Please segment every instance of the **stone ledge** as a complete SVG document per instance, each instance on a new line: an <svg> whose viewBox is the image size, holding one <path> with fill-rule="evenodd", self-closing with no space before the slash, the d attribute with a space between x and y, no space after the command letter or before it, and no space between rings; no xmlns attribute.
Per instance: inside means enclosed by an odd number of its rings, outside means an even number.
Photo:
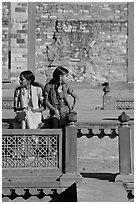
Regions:
<svg viewBox="0 0 136 204"><path fill-rule="evenodd" d="M123 183L123 187L124 186L126 190L134 190L134 175L133 174L125 175L119 175L121 174L117 175L116 179L115 177L115 182L118 182Z"/></svg>

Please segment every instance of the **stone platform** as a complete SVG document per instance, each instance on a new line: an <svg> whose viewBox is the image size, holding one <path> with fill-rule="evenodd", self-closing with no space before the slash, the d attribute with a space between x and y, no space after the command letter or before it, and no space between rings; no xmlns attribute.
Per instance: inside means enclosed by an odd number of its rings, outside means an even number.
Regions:
<svg viewBox="0 0 136 204"><path fill-rule="evenodd" d="M59 202L63 201L66 202L73 202L71 201L80 202L126 202L133 201L133 196L130 196L130 201L127 197L128 195L125 189L121 183L115 183L115 181L111 181L107 178L103 178L102 174L94 178L94 176L90 176L91 172L88 172L88 176L84 175L82 181L77 184L77 189L74 184L69 188L63 192L51 198L45 198L45 196L41 197L40 199L35 195L24 201L21 197L16 198L11 202L17 202L21 201L26 202L44 202L48 201ZM79 102L75 110L78 112L78 124L108 124L119 125L118 117L124 110L101 110L102 104L102 97L103 93L101 89L93 89L89 87L85 87L79 88L75 87L75 90L79 97ZM112 96L116 96L116 97L120 96L133 97L133 89L126 89L122 87L122 89L117 89L117 88L112 90ZM2 116L3 121L10 121L15 115L14 111L10 109L2 109ZM2 96L4 97L6 96L13 97L14 89L2 89ZM134 123L134 110L126 110L125 112L131 117L129 123ZM48 112L46 109L44 112L44 117L48 116ZM3 198L3 202L11 201L8 198ZM5 125L9 125L5 122ZM69 196L69 191L70 193L71 196Z"/></svg>
<svg viewBox="0 0 136 204"><path fill-rule="evenodd" d="M79 186L77 190L78 194L77 199L78 197L78 202L128 202L127 195L127 193L124 188L121 184L118 184L113 182L109 182L106 180L100 180L92 178L84 178L81 184L79 184Z"/></svg>

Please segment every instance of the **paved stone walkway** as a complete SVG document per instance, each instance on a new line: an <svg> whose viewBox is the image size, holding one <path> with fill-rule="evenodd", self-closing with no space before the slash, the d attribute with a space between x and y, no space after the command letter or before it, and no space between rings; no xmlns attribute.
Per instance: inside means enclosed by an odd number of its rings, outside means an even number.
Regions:
<svg viewBox="0 0 136 204"><path fill-rule="evenodd" d="M105 180L100 180L92 178L84 178L82 182L82 183L79 184L77 191L77 196L78 202L128 202L127 195L127 193L121 184L118 184L113 182L109 182Z"/></svg>

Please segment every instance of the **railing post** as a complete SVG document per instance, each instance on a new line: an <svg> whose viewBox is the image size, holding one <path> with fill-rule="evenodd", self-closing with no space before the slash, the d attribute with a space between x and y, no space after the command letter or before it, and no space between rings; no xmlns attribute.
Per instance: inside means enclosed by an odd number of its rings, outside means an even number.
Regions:
<svg viewBox="0 0 136 204"><path fill-rule="evenodd" d="M73 173L77 172L77 128L73 123L69 123L65 128L65 173Z"/></svg>
<svg viewBox="0 0 136 204"><path fill-rule="evenodd" d="M110 87L108 82L106 82L101 85L104 86L103 91L104 91L103 100L103 109L106 110L111 110L112 104L110 92Z"/></svg>
<svg viewBox="0 0 136 204"><path fill-rule="evenodd" d="M72 113L69 117L69 124L62 130L64 130L63 139L63 147L62 158L63 156L62 163L62 173L63 173L60 179L60 181L61 185L68 184L68 183L71 184L74 182L81 182L82 180L82 176L78 173L77 172L77 128L75 124L74 124L77 120L77 116L73 114Z"/></svg>
<svg viewBox="0 0 136 204"><path fill-rule="evenodd" d="M119 139L119 168L120 174L127 175L131 173L131 157L130 140L130 127L129 127L127 122L131 119L129 117L124 111L118 118L118 119L120 122L120 126L118 127Z"/></svg>
<svg viewBox="0 0 136 204"><path fill-rule="evenodd" d="M124 111L118 118L118 119L120 122L120 124L118 128L119 137L118 141L119 141L119 175L115 178L116 182L121 182L125 183L126 186L128 182L129 183L133 184L133 179L134 179L133 175L132 164L132 152L131 131L130 127L128 126L128 122L130 119L130 118Z"/></svg>

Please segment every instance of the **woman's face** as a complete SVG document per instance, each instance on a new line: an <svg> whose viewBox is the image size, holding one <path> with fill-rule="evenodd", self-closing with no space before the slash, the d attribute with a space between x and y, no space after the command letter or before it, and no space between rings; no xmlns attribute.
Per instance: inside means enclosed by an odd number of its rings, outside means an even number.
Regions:
<svg viewBox="0 0 136 204"><path fill-rule="evenodd" d="M29 85L30 83L30 81L26 79L23 75L20 75L20 81L19 79L20 85L25 86Z"/></svg>
<svg viewBox="0 0 136 204"><path fill-rule="evenodd" d="M66 82L67 76L68 75L60 75L60 83Z"/></svg>

